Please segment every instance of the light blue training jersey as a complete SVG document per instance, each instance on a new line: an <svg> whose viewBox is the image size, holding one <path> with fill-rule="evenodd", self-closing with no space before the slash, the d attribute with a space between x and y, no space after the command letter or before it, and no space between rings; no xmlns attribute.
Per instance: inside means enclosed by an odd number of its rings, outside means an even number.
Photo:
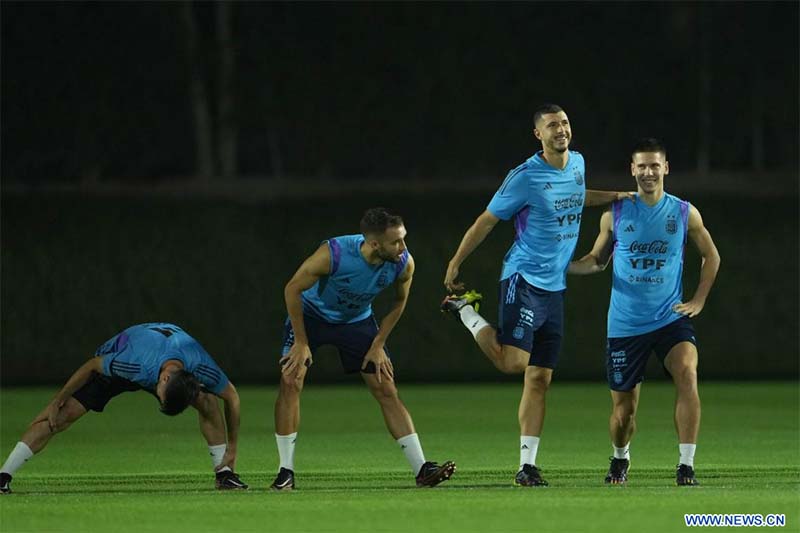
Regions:
<svg viewBox="0 0 800 533"><path fill-rule="evenodd" d="M682 279L684 252L688 228L689 203L667 193L652 208L639 199L635 202L627 201L612 202L614 250L613 255L613 282L607 324L608 338L630 337L654 331L682 317L671 308L682 300Z"/></svg>
<svg viewBox="0 0 800 533"><path fill-rule="evenodd" d="M208 391L219 395L228 385L229 379L211 357L197 341L176 325L167 323L146 323L133 326L116 335L97 349L96 355L103 358L102 363L103 374L110 376L117 376L136 383L148 390L154 390L158 381L160 370L167 360L179 360L183 365L185 370L191 373Z"/></svg>
<svg viewBox="0 0 800 533"><path fill-rule="evenodd" d="M559 291L566 288L566 271L576 248L585 196L585 165L583 155L571 150L564 170L556 169L544 160L540 151L509 173L487 207L492 214L504 221L514 217L515 241L504 258L501 281L519 272L530 285L549 291Z"/></svg>
<svg viewBox="0 0 800 533"><path fill-rule="evenodd" d="M333 324L353 323L368 318L372 315L372 302L378 293L393 283L406 267L409 255L407 249L403 253L399 262L386 261L377 265L369 264L361 253L361 245L366 241L362 234L332 237L326 241L330 251L330 273L319 280L310 288L302 292L302 297L304 313Z"/></svg>

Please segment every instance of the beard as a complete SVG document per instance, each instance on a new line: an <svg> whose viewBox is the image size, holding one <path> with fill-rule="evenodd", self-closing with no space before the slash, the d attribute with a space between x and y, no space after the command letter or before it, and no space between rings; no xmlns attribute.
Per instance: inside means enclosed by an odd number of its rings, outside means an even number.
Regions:
<svg viewBox="0 0 800 533"><path fill-rule="evenodd" d="M400 259L400 257L380 249L377 252L378 257L382 260L387 262L398 263Z"/></svg>

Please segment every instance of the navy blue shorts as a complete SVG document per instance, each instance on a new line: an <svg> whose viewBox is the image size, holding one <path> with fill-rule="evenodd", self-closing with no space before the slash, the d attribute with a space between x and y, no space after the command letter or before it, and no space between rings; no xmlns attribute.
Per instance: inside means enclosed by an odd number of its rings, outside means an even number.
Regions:
<svg viewBox="0 0 800 533"><path fill-rule="evenodd" d="M663 364L665 359L671 349L677 344L687 341L696 345L695 331L690 318L682 317L669 324L649 333L629 337L611 338L607 339L607 376L610 389L622 392L629 391L644 380L644 375L648 358L653 351Z"/></svg>
<svg viewBox="0 0 800 533"><path fill-rule="evenodd" d="M114 397L125 392L132 392L140 390L146 390L136 383L117 376L108 376L93 372L87 382L71 395L88 411L102 412L109 401ZM155 396L153 391L149 391Z"/></svg>
<svg viewBox="0 0 800 533"><path fill-rule="evenodd" d="M564 291L553 292L540 289L530 284L518 273L500 282L499 299L499 324L497 336L499 344L513 346L530 353L529 365L553 369L557 365L563 334Z"/></svg>
<svg viewBox="0 0 800 533"><path fill-rule="evenodd" d="M304 322L310 349L313 355L317 348L324 345L332 345L338 350L342 367L347 374L360 372L363 361L379 329L374 316L357 322L344 324L333 324L308 315L304 313ZM287 317L284 328L284 334L281 355L286 355L294 343L294 332L290 321ZM375 366L371 361L362 372L371 374L376 372ZM388 348L384 347L387 357L390 356Z"/></svg>

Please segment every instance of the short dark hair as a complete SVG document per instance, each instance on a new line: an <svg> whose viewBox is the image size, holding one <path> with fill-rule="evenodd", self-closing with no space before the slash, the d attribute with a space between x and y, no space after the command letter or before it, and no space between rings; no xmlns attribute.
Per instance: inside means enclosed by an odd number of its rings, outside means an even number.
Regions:
<svg viewBox="0 0 800 533"><path fill-rule="evenodd" d="M559 105L551 103L545 103L535 110L533 118L534 126L536 128L536 124L542 119L543 115L548 114L563 112L563 109Z"/></svg>
<svg viewBox="0 0 800 533"><path fill-rule="evenodd" d="M381 207L375 207L367 210L364 214L360 222L360 229L363 234L381 235L389 228L403 225L403 220L399 215L392 213L385 208Z"/></svg>
<svg viewBox="0 0 800 533"><path fill-rule="evenodd" d="M175 372L171 375L164 391L164 399L161 404L161 412L167 415L172 416L178 415L197 399L200 389L200 384L192 373L182 369Z"/></svg>
<svg viewBox="0 0 800 533"><path fill-rule="evenodd" d="M631 153L631 157L638 153L659 153L663 154L666 160L667 152L665 144L658 139L650 137L646 137L638 140L634 145Z"/></svg>

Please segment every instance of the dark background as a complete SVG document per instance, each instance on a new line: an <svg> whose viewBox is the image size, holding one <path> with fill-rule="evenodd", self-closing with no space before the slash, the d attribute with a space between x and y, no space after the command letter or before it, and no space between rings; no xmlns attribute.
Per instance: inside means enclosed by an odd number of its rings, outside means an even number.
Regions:
<svg viewBox="0 0 800 533"><path fill-rule="evenodd" d="M401 380L503 380L480 355L467 331L437 312L445 266L468 225L481 212L504 175L538 148L531 133L533 109L546 100L562 104L573 122L573 147L586 155L589 188L630 189L629 146L640 135L655 135L667 142L672 172L665 185L698 207L722 254L722 269L705 311L697 320L702 376L707 379L798 378L798 6L797 2L655 3L2 3L2 121L2 249L0 367L3 385L62 382L105 339L132 323L161 320L179 323L201 341L236 382L273 383L285 312L281 289L303 258L328 236L355 232L363 210L376 204L393 207L404 215L418 269L409 307L389 341ZM603 379L604 336L609 274L571 279L560 378ZM486 318L495 319L496 279L513 230L500 225L461 270L467 282L487 295ZM321 381L341 379L335 358L322 352L309 379ZM577 254L587 250L595 236L600 210L587 209ZM686 256L686 293L692 295L700 261L692 249Z"/></svg>

